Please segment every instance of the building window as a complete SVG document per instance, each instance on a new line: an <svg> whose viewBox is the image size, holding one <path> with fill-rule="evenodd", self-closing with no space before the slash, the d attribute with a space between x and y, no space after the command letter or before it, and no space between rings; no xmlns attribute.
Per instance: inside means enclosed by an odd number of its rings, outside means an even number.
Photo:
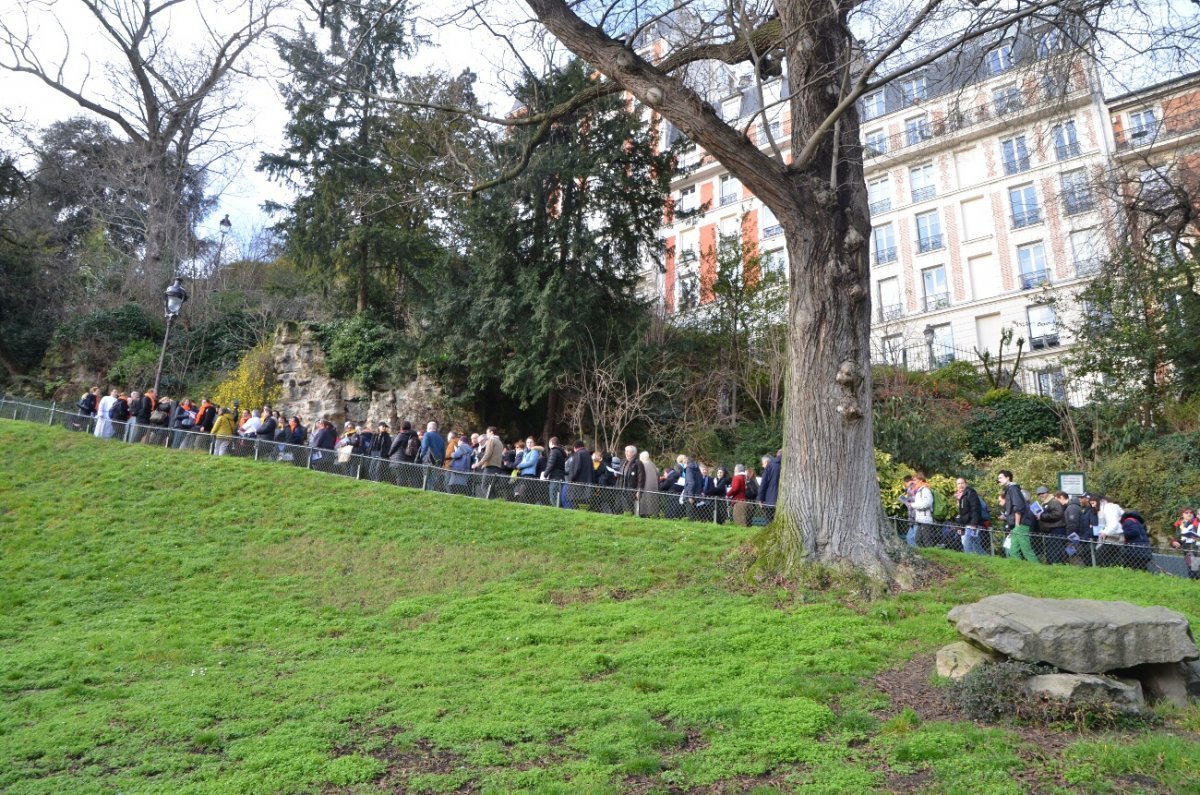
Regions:
<svg viewBox="0 0 1200 795"><path fill-rule="evenodd" d="M867 186L868 190L869 210L872 215L888 212L891 208L890 187L888 177L883 177L868 182Z"/></svg>
<svg viewBox="0 0 1200 795"><path fill-rule="evenodd" d="M1012 228L1017 229L1040 223L1042 219L1035 189L1032 184L1009 189L1009 195L1012 214Z"/></svg>
<svg viewBox="0 0 1200 795"><path fill-rule="evenodd" d="M1044 305L1028 307L1027 314L1031 348L1035 350L1039 350L1059 346L1056 312L1052 306Z"/></svg>
<svg viewBox="0 0 1200 795"><path fill-rule="evenodd" d="M987 69L990 75L996 75L1009 70L1012 66L1012 49L1011 44L1005 44L988 52L986 58Z"/></svg>
<svg viewBox="0 0 1200 795"><path fill-rule="evenodd" d="M782 276L786 274L786 265L787 261L785 251L781 248L765 251L760 258L760 266L764 276Z"/></svg>
<svg viewBox="0 0 1200 795"><path fill-rule="evenodd" d="M879 265L895 261L897 256L894 232L892 224L888 223L874 228L872 232L872 243L874 264Z"/></svg>
<svg viewBox="0 0 1200 795"><path fill-rule="evenodd" d="M993 104L994 110L997 115L1002 115L1014 112L1021 108L1021 95L1020 90L1015 84L1011 84L994 89L992 93Z"/></svg>
<svg viewBox="0 0 1200 795"><path fill-rule="evenodd" d="M1049 398L1057 402L1062 402L1066 401L1065 377L1062 368L1052 368L1036 372L1036 389L1039 396Z"/></svg>
<svg viewBox="0 0 1200 795"><path fill-rule="evenodd" d="M878 281L879 321L884 322L898 320L904 316L898 277L893 277Z"/></svg>
<svg viewBox="0 0 1200 795"><path fill-rule="evenodd" d="M1041 34L1038 38L1036 50L1038 58L1045 58L1063 49L1065 45L1065 40L1061 31L1056 28L1051 28Z"/></svg>
<svg viewBox="0 0 1200 795"><path fill-rule="evenodd" d="M1063 160L1080 155L1081 151L1077 136L1076 126L1074 120L1068 120L1053 127L1053 135L1057 159Z"/></svg>
<svg viewBox="0 0 1200 795"><path fill-rule="evenodd" d="M930 125L926 116L922 116L910 118L905 121L905 136L907 145L912 146L920 143L932 137Z"/></svg>
<svg viewBox="0 0 1200 795"><path fill-rule="evenodd" d="M1061 185L1065 215L1073 215L1090 211L1095 207L1086 172L1083 168L1072 171L1063 173L1061 177Z"/></svg>
<svg viewBox="0 0 1200 795"><path fill-rule="evenodd" d="M688 213L696 211L699 207L697 187L693 185L681 189L677 206L679 212Z"/></svg>
<svg viewBox="0 0 1200 795"><path fill-rule="evenodd" d="M1136 188L1136 194L1137 204L1144 209L1153 210L1166 210L1171 208L1175 201L1170 183L1163 169L1150 166L1141 171L1139 175L1139 184Z"/></svg>
<svg viewBox="0 0 1200 795"><path fill-rule="evenodd" d="M903 367L907 366L907 357L905 344L903 335L898 334L886 336L882 339L882 353L884 363L896 367Z"/></svg>
<svg viewBox="0 0 1200 795"><path fill-rule="evenodd" d="M933 367L943 367L955 361L955 350L952 329L950 324L934 325L931 348L932 361Z"/></svg>
<svg viewBox="0 0 1200 795"><path fill-rule="evenodd" d="M693 269L680 273L678 281L678 296L676 306L677 311L686 311L695 308L699 302L698 278Z"/></svg>
<svg viewBox="0 0 1200 795"><path fill-rule="evenodd" d="M881 130L875 130L865 134L864 159L867 159L884 154L887 150L887 138L885 133Z"/></svg>
<svg viewBox="0 0 1200 795"><path fill-rule="evenodd" d="M922 101L927 98L927 87L924 75L919 76L900 82L901 97L903 104L907 105Z"/></svg>
<svg viewBox="0 0 1200 795"><path fill-rule="evenodd" d="M1017 250L1021 289L1028 290L1049 282L1049 273L1047 268L1043 244L1039 242L1031 244L1019 246Z"/></svg>
<svg viewBox="0 0 1200 795"><path fill-rule="evenodd" d="M936 197L936 190L934 178L934 170L931 162L920 166L912 167L910 171L911 197L914 203L928 200Z"/></svg>
<svg viewBox="0 0 1200 795"><path fill-rule="evenodd" d="M936 210L916 215L916 222L918 242L918 251L922 253L937 250L943 247L939 216Z"/></svg>
<svg viewBox="0 0 1200 795"><path fill-rule="evenodd" d="M1130 140L1136 143L1144 143L1152 141L1157 133L1158 123L1155 113L1152 108L1129 113L1130 127Z"/></svg>
<svg viewBox="0 0 1200 795"><path fill-rule="evenodd" d="M1030 159L1024 134L1001 141L1005 173L1010 175L1027 171L1030 167Z"/></svg>
<svg viewBox="0 0 1200 795"><path fill-rule="evenodd" d="M721 175L719 182L720 189L719 193L721 206L725 206L733 203L739 200L740 196L740 182L735 178L730 175Z"/></svg>
<svg viewBox="0 0 1200 795"><path fill-rule="evenodd" d="M760 208L759 217L761 230L761 238L765 239L780 236L783 232L782 227L771 209L765 205Z"/></svg>
<svg viewBox="0 0 1200 795"><path fill-rule="evenodd" d="M1104 258L1101 252L1100 242L1103 237L1097 228L1071 231L1069 236L1076 276L1083 276L1095 275L1101 270Z"/></svg>
<svg viewBox="0 0 1200 795"><path fill-rule="evenodd" d="M883 90L879 90L865 96L862 100L862 117L864 121L868 121L872 119L877 118L885 114L885 98Z"/></svg>
<svg viewBox="0 0 1200 795"><path fill-rule="evenodd" d="M950 306L950 295L944 265L922 270L922 280L924 291L924 311L932 311Z"/></svg>

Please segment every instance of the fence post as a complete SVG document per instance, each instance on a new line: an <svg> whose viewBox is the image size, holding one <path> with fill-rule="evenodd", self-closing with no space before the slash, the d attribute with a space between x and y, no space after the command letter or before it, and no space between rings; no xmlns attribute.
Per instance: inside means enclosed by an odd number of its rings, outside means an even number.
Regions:
<svg viewBox="0 0 1200 795"><path fill-rule="evenodd" d="M427 489L429 469L429 465L427 464L423 467L422 474L422 485L421 487L423 491Z"/></svg>
<svg viewBox="0 0 1200 795"><path fill-rule="evenodd" d="M306 468L311 470L312 466L311 467L312 461L312 454L313 452L311 448L310 449L306 459Z"/></svg>
<svg viewBox="0 0 1200 795"><path fill-rule="evenodd" d="M1089 542L1091 561L1092 567L1097 567L1096 546L1096 542Z"/></svg>
<svg viewBox="0 0 1200 795"><path fill-rule="evenodd" d="M362 456L358 456L358 465L356 475L356 480L362 480L362 467L363 461Z"/></svg>
<svg viewBox="0 0 1200 795"><path fill-rule="evenodd" d="M552 496L552 502L555 508L561 507L562 494L563 490L563 486L562 482L556 481L549 481L552 485L554 492Z"/></svg>
<svg viewBox="0 0 1200 795"><path fill-rule="evenodd" d="M54 415L56 407L56 402L52 402L50 409L49 416L48 425L53 426L54 422Z"/></svg>
<svg viewBox="0 0 1200 795"><path fill-rule="evenodd" d="M259 453L259 446L256 438L254 441L254 460L258 461Z"/></svg>

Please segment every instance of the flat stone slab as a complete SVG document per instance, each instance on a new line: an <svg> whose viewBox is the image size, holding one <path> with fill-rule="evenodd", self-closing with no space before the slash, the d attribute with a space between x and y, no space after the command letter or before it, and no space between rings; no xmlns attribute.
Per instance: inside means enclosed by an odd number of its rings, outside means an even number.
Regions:
<svg viewBox="0 0 1200 795"><path fill-rule="evenodd" d="M1111 702L1119 708L1126 710L1136 710L1145 704L1141 684L1136 680L1120 680L1112 677L1084 674L1049 674L1030 677L1026 682L1026 687L1031 694L1043 696L1067 702L1078 702L1085 699L1102 699Z"/></svg>
<svg viewBox="0 0 1200 795"><path fill-rule="evenodd" d="M1012 593L986 597L978 602L953 608L947 615L960 634L985 647L1016 660L1045 663L1062 670L1077 673L1099 673L1151 663L1176 663L1200 658L1188 621L1181 613L1161 607L1142 607L1123 602L1042 599Z"/></svg>

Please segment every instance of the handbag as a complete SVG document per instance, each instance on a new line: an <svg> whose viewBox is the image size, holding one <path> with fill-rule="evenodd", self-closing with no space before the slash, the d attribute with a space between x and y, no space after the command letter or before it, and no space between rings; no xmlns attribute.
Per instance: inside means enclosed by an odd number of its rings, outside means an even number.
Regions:
<svg viewBox="0 0 1200 795"><path fill-rule="evenodd" d="M1011 549L1012 541L1012 535L1007 535L1004 540L1002 544L1003 549L1007 551Z"/></svg>
<svg viewBox="0 0 1200 795"><path fill-rule="evenodd" d="M156 409L150 413L149 421L151 424L162 425L166 423L168 419L168 416L166 412L160 409Z"/></svg>

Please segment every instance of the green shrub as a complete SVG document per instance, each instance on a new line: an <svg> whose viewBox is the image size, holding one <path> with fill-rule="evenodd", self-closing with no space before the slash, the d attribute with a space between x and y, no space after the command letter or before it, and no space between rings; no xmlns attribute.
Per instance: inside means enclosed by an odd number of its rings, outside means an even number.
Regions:
<svg viewBox="0 0 1200 795"><path fill-rule="evenodd" d="M993 722L1025 716L1032 711L1033 701L1023 686L1028 677L1055 672L1051 667L1008 660L977 666L950 687L948 697L972 719Z"/></svg>
<svg viewBox="0 0 1200 795"><path fill-rule="evenodd" d="M979 407L973 411L966 425L968 451L976 458L988 458L1000 455L1004 447L1017 447L1033 442L1040 442L1055 438L1060 434L1060 423L1057 413L1049 400L1036 396L994 391L987 394Z"/></svg>
<svg viewBox="0 0 1200 795"><path fill-rule="evenodd" d="M1058 472L1078 470L1069 454L1055 448L1054 444L1047 442L1035 442L1011 449L1003 449L1000 455L982 461L968 456L967 464L981 472L975 484L976 488L995 510L997 493L996 476L1000 470L1011 470L1016 481L1032 494L1038 486L1044 485L1053 491L1058 489Z"/></svg>
<svg viewBox="0 0 1200 795"><path fill-rule="evenodd" d="M385 375L393 374L402 346L398 333L392 328L364 314L358 314L348 320L336 321L320 327L319 334L326 357L326 365L330 375L341 380L352 380L365 389L371 389L378 385Z"/></svg>
<svg viewBox="0 0 1200 795"><path fill-rule="evenodd" d="M159 346L149 340L138 340L126 344L121 350L119 356L108 371L108 378L113 383L128 386L135 389L145 389L151 385L155 373L160 352Z"/></svg>
<svg viewBox="0 0 1200 795"><path fill-rule="evenodd" d="M1096 490L1101 490L1127 510L1138 510L1147 519L1149 531L1160 540L1173 535L1172 525L1182 507L1200 505L1200 452L1195 447L1200 441L1200 433L1168 435L1134 449L1103 460L1096 465L1089 485Z"/></svg>

